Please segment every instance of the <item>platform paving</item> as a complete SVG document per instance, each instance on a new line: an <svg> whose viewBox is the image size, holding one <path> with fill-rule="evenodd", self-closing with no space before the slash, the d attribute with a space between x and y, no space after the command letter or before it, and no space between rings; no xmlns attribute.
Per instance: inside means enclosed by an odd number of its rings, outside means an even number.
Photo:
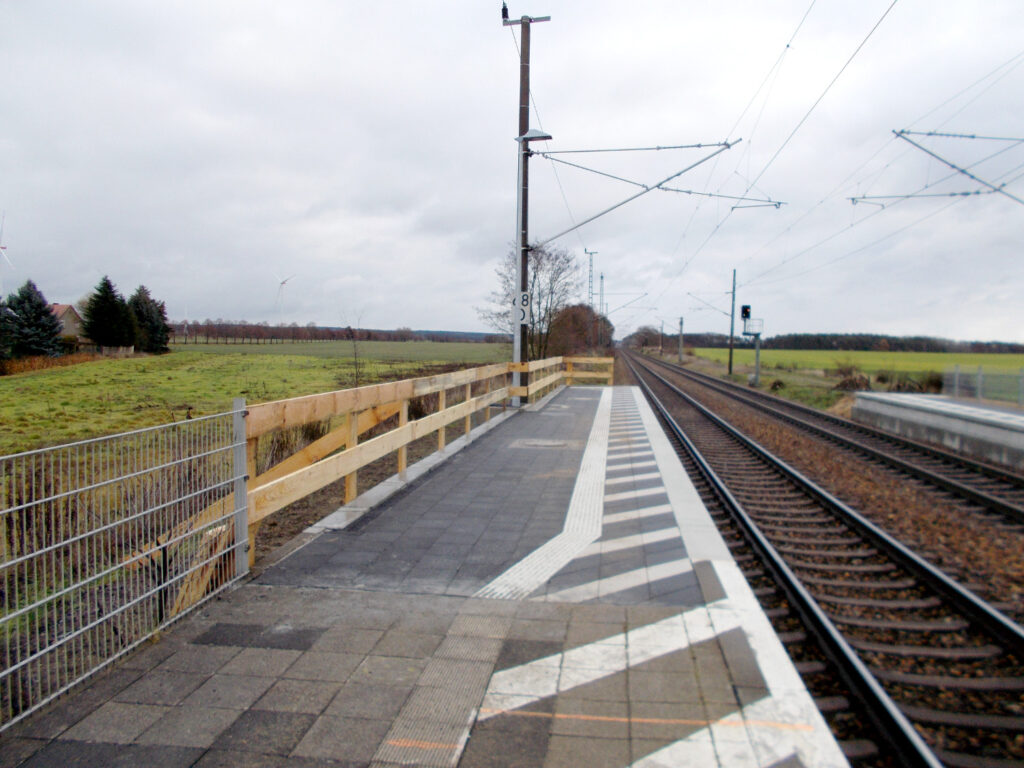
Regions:
<svg viewBox="0 0 1024 768"><path fill-rule="evenodd" d="M212 602L77 694L14 727L0 739L0 766L361 766L562 767L844 765L844 760L643 399L633 387L564 389L541 408L516 414L365 515L334 515L339 527L319 525L309 541L257 577Z"/></svg>

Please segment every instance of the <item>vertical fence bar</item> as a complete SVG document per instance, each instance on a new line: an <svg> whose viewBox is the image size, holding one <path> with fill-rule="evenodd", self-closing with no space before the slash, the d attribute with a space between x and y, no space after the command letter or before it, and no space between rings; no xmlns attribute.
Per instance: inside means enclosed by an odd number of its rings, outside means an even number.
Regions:
<svg viewBox="0 0 1024 768"><path fill-rule="evenodd" d="M472 427L471 421L472 415L471 413L467 413L464 418L464 433L467 437L470 434ZM464 401L468 403L472 398L472 383L467 383L464 388L465 392Z"/></svg>
<svg viewBox="0 0 1024 768"><path fill-rule="evenodd" d="M346 445L346 449L352 449L357 445L359 432L358 424L359 418L359 413L353 410L347 415L349 430L348 440ZM345 476L345 481L344 502L347 504L352 502L357 496L357 472L354 471Z"/></svg>
<svg viewBox="0 0 1024 768"><path fill-rule="evenodd" d="M235 577L243 577L249 571L249 557L247 552L250 548L248 529L247 498L248 472L248 456L246 434L245 398L234 398L233 403L233 458L234 480L233 498L234 504L234 545Z"/></svg>
<svg viewBox="0 0 1024 768"><path fill-rule="evenodd" d="M976 381L976 398L980 401L983 397L983 368L980 364L978 367Z"/></svg>
<svg viewBox="0 0 1024 768"><path fill-rule="evenodd" d="M438 452L444 452L446 444L446 426L441 426L438 431L438 435L437 439L438 443ZM442 389L438 393L438 414L446 409L446 390Z"/></svg>
<svg viewBox="0 0 1024 768"><path fill-rule="evenodd" d="M1024 406L1024 367L1021 367L1019 371L1018 382L1018 406Z"/></svg>
<svg viewBox="0 0 1024 768"><path fill-rule="evenodd" d="M957 398L960 396L960 366L961 365L957 364L954 369L954 397Z"/></svg>
<svg viewBox="0 0 1024 768"><path fill-rule="evenodd" d="M407 467L407 445L403 445L398 449L397 454L398 473L400 478L405 479ZM408 399L403 399L401 403L399 414L399 427L403 427L408 423L409 405Z"/></svg>

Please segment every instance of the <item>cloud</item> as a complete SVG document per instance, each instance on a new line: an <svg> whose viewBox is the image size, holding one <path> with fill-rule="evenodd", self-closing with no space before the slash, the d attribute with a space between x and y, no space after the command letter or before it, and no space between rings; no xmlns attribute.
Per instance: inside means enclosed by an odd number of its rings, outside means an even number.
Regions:
<svg viewBox="0 0 1024 768"><path fill-rule="evenodd" d="M106 273L127 293L144 282L175 317L354 323L384 327L480 329L474 310L492 289L493 269L514 235L518 64L514 33L499 25L499 3L368 3L172 2L151 6L117 0L78 5L41 1L0 7L0 43L5 115L0 141L0 207L7 211L5 242L16 269L2 272L5 288L33 278L51 301L76 301ZM722 303L734 267L738 270L742 303L753 303L771 333L833 329L1024 340L1015 318L1024 279L1015 267L1024 229L1024 207L994 194L965 199L946 210L942 198L852 206L850 196L967 190L978 186L930 158L890 134L906 127L1013 136L1022 123L1019 5L1013 1L979 0L922 9L899 3L777 157L776 152L890 4L887 0L813 7L788 50L786 46L808 8L806 2L643 3L628 12L603 1L509 9L553 16L533 29L531 83L537 109L530 119L556 136L550 149L630 147L742 138L744 142L673 183L703 193L770 195L785 207L731 210L736 201L655 191L557 241L579 255L591 248L612 308L646 292L649 298L612 316L620 335L656 317L686 315L688 330L726 330L727 318L695 308L690 291ZM536 238L551 235L634 193L628 185L536 158L531 162L530 223ZM927 145L1023 197L1020 145L982 161L1002 146L979 141L930 138ZM691 151L564 156L610 173L651 185L701 154ZM276 303L278 281L292 272L279 310Z"/></svg>

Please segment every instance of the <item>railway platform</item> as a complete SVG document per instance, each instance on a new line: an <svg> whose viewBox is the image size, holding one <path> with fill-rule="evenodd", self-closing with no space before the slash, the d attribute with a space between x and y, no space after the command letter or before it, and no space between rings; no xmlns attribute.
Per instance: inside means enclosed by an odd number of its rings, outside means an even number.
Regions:
<svg viewBox="0 0 1024 768"><path fill-rule="evenodd" d="M341 510L316 527L263 573L213 601L85 689L15 726L0 741L0 766L373 766L549 767L810 766L846 765L846 761L637 387L571 387L510 417L372 509Z"/></svg>
<svg viewBox="0 0 1024 768"><path fill-rule="evenodd" d="M852 414L854 420L916 440L932 443L974 458L1003 465L1019 472L1024 471L1024 411L940 395L858 392Z"/></svg>

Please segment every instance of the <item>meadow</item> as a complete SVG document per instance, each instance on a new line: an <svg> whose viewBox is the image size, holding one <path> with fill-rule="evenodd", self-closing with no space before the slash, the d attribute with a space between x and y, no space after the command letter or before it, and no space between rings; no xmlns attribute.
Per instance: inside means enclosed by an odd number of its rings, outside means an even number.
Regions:
<svg viewBox="0 0 1024 768"><path fill-rule="evenodd" d="M72 366L0 377L0 456L229 410L236 396L255 403L422 375L454 366L463 367L507 360L511 357L510 345L496 344L412 342L359 342L357 366L351 342L295 343L268 345L178 345L167 355L99 360Z"/></svg>
<svg viewBox="0 0 1024 768"><path fill-rule="evenodd" d="M928 353L906 352L808 350L761 350L762 371L773 369L819 371L834 371L839 367L856 368L866 374L873 375L883 371L902 373L944 372L959 364L962 371L976 371L980 365L988 372L1017 373L1024 365L1024 355L999 354ZM728 361L728 349L710 348L694 349L695 355L724 364ZM753 348L734 349L734 365L753 366L755 357Z"/></svg>

